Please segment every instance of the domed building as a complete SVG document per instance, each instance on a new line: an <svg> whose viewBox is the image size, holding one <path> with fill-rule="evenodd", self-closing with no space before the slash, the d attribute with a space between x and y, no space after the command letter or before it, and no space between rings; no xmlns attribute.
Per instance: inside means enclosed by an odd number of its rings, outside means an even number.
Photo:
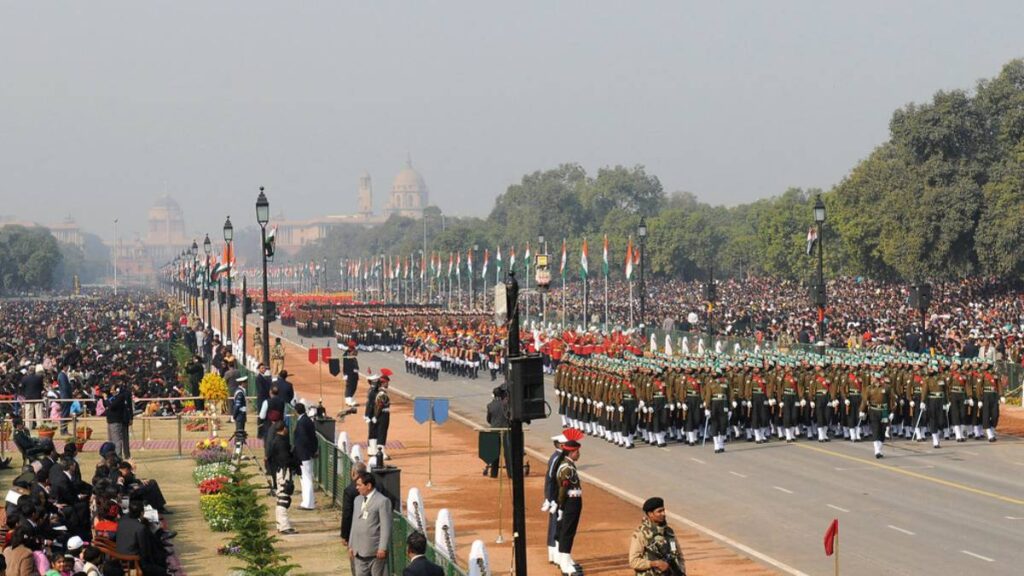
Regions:
<svg viewBox="0 0 1024 576"><path fill-rule="evenodd" d="M145 243L152 246L173 246L180 247L187 242L182 211L178 203L167 194L158 198L148 213L148 226Z"/></svg>
<svg viewBox="0 0 1024 576"><path fill-rule="evenodd" d="M389 216L393 214L414 218L420 218L424 209L429 203L428 189L422 176L412 167L411 160L407 160L406 166L396 176L393 181L389 202L385 210L385 215Z"/></svg>

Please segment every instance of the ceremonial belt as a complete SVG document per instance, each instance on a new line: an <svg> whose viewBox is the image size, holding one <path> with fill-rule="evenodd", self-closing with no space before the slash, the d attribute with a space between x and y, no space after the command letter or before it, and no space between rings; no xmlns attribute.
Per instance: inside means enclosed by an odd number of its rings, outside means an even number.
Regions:
<svg viewBox="0 0 1024 576"><path fill-rule="evenodd" d="M826 394L828 392L825 390L818 390L817 392L816 390L816 395L821 396Z"/></svg>
<svg viewBox="0 0 1024 576"><path fill-rule="evenodd" d="M390 412L390 408L385 408L381 409L381 412L388 413Z"/></svg>
<svg viewBox="0 0 1024 576"><path fill-rule="evenodd" d="M995 388L993 387L984 387L983 390L983 392L992 392L992 393L996 392Z"/></svg>
<svg viewBox="0 0 1024 576"><path fill-rule="evenodd" d="M869 409L876 410L883 410L887 407L883 405L875 405L869 404Z"/></svg>
<svg viewBox="0 0 1024 576"><path fill-rule="evenodd" d="M569 497L581 497L582 495L582 489L570 489L572 490L568 490L567 495Z"/></svg>
<svg viewBox="0 0 1024 576"><path fill-rule="evenodd" d="M716 394L712 395L712 400L724 400L726 399L726 395L724 394Z"/></svg>
<svg viewBox="0 0 1024 576"><path fill-rule="evenodd" d="M962 387L954 387L950 390L953 392L957 392L961 393L965 391L964 390Z"/></svg>
<svg viewBox="0 0 1024 576"><path fill-rule="evenodd" d="M700 395L695 391L689 390L686 392L686 396L689 397L697 397Z"/></svg>
<svg viewBox="0 0 1024 576"><path fill-rule="evenodd" d="M796 391L791 389L784 389L783 394L786 395L796 395Z"/></svg>
<svg viewBox="0 0 1024 576"><path fill-rule="evenodd" d="M850 390L848 393L849 396L861 396L862 394L860 390Z"/></svg>
<svg viewBox="0 0 1024 576"><path fill-rule="evenodd" d="M937 393L929 393L928 397L931 398L941 398L945 396L945 392L939 392Z"/></svg>

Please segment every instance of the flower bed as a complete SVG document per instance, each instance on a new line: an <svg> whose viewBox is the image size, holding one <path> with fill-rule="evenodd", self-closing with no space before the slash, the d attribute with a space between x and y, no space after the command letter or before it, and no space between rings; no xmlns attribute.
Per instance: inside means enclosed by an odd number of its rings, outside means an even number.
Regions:
<svg viewBox="0 0 1024 576"><path fill-rule="evenodd" d="M197 466L193 472L193 478L194 484L198 485L205 480L220 477L229 477L233 471L231 465L226 462L216 462L218 463L206 464Z"/></svg>
<svg viewBox="0 0 1024 576"><path fill-rule="evenodd" d="M200 508L204 518L208 523L213 531L221 532L228 531L231 525L232 512L230 501L227 495L222 493L200 495Z"/></svg>
<svg viewBox="0 0 1024 576"><path fill-rule="evenodd" d="M198 465L203 465L231 461L232 454L228 449L229 443L222 439L212 438L199 441L191 454Z"/></svg>

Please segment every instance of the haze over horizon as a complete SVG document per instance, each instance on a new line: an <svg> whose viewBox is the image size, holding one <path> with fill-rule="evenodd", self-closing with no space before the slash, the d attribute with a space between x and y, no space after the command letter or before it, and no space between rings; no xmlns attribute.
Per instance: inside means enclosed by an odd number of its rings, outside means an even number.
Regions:
<svg viewBox="0 0 1024 576"><path fill-rule="evenodd" d="M504 6L465 2L320 3L222 2L3 3L0 7L5 78L0 85L0 214L52 224L71 214L84 229L110 240L117 217L122 235L144 234L146 210L167 192L181 204L190 234L218 231L228 213L238 228L253 225L257 188L266 185L274 213L295 219L355 212L357 178L365 169L373 177L375 209L381 211L393 179L409 155L430 189L430 199L448 214L486 216L496 196L527 173L577 161L591 174L604 165L643 165L661 180L666 192L689 191L705 202L733 205L780 194L790 187L830 189L887 137L891 112L909 103L929 101L937 90L972 89L978 79L995 77L1006 62L1022 55L1017 27L1024 13L1021 2L866 2L838 4L805 1L706 3L530 2Z"/></svg>

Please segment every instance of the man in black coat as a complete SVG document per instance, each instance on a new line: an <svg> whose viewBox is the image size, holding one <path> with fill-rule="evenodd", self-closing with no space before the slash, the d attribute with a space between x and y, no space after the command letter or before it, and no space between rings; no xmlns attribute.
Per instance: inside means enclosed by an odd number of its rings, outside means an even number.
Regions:
<svg viewBox="0 0 1024 576"><path fill-rule="evenodd" d="M427 545L426 537L420 531L413 531L407 538L407 555L409 558L409 563L403 571L403 576L444 576L443 568L432 562L425 556Z"/></svg>
<svg viewBox="0 0 1024 576"><path fill-rule="evenodd" d="M33 429L44 421L45 413L43 398L44 378L43 379L44 370L42 364L38 364L34 368L30 366L28 372L21 378L19 390L25 399L24 410L25 421L29 429Z"/></svg>
<svg viewBox="0 0 1024 576"><path fill-rule="evenodd" d="M292 404L294 399L294 389L292 384L286 380L289 374L286 370L282 370L279 374L276 382L281 397L286 404Z"/></svg>
<svg viewBox="0 0 1024 576"><path fill-rule="evenodd" d="M299 508L303 510L315 510L313 471L313 459L317 456L318 448L315 425L307 413L304 404L298 402L295 407L299 415L294 432L294 453L300 465L302 496Z"/></svg>
<svg viewBox="0 0 1024 576"><path fill-rule="evenodd" d="M507 393L505 386L500 386L493 389L493 399L487 406L486 421L491 428L504 429L509 428ZM503 442L502 450L505 458L507 474L511 477L508 461L511 446L509 430L500 431ZM489 472L490 477L496 478L499 472L500 460L496 459L487 465L484 472Z"/></svg>
<svg viewBox="0 0 1024 576"><path fill-rule="evenodd" d="M130 393L129 386L122 383L118 375L113 381L108 392L103 392L103 398L108 431L108 437L115 445L120 456L124 459L130 458L130 444L129 430L133 410Z"/></svg>

